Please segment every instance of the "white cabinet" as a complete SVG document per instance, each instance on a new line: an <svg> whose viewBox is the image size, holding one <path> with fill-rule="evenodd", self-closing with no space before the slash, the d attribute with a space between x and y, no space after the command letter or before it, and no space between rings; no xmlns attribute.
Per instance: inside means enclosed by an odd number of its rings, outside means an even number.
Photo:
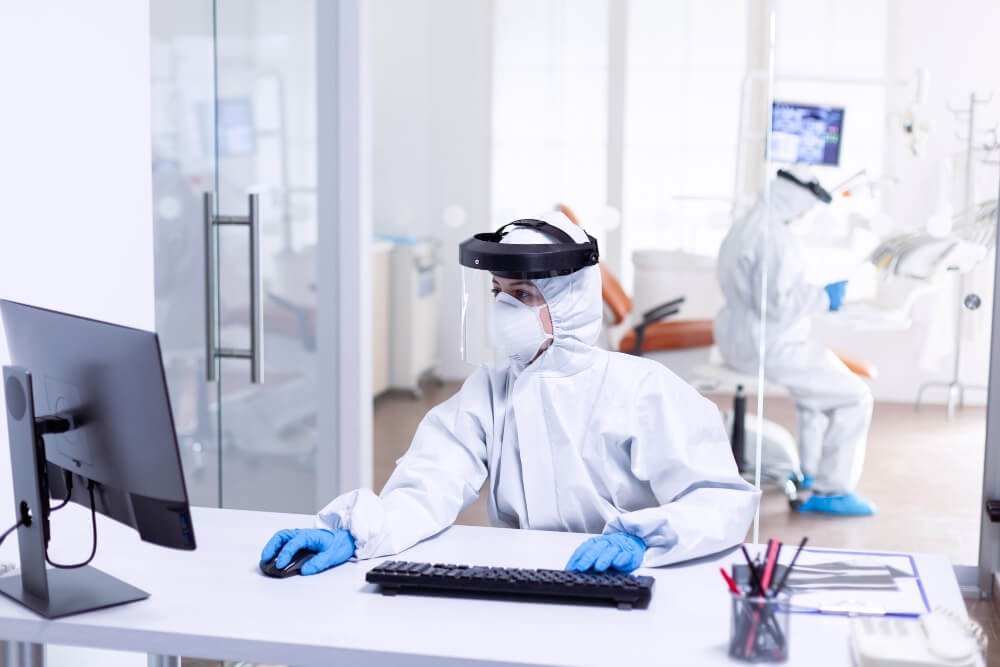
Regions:
<svg viewBox="0 0 1000 667"><path fill-rule="evenodd" d="M419 381L424 375L435 375L437 364L438 320L438 263L436 246L428 242L397 242L392 250L389 324L390 328L390 387L409 390L415 395L420 395Z"/></svg>

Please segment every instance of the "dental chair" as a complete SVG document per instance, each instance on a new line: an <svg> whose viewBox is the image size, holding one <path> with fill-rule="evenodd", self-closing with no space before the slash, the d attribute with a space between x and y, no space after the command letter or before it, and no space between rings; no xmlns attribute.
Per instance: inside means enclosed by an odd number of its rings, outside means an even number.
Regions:
<svg viewBox="0 0 1000 667"><path fill-rule="evenodd" d="M625 353L649 357L678 372L680 366L688 371L677 373L702 393L723 391L734 395L733 411L721 411L731 439L734 455L741 474L752 478L755 470L755 444L759 433L762 445L761 479L779 485L792 507L800 503L798 495L803 479L796 439L785 427L745 412L745 396L763 391L769 396L788 396L785 387L764 381L760 387L757 377L743 374L725 365L714 346L713 318L666 320L680 313L685 298L678 297L649 309L637 316L633 313L634 303L604 263L599 262L607 328L611 333L605 341L606 347ZM856 356L831 349L854 374L868 378L876 378L877 370L872 364ZM571 209L562 203L554 206L575 224L580 224ZM707 362L696 362L708 358Z"/></svg>

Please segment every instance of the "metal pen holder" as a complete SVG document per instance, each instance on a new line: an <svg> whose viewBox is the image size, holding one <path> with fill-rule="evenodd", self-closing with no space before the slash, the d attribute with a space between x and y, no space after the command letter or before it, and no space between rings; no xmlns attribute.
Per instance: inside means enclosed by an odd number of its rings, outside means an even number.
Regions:
<svg viewBox="0 0 1000 667"><path fill-rule="evenodd" d="M757 663L773 663L784 662L788 659L790 618L787 594L780 594L775 597L748 597L744 595L731 594L731 618L729 656L735 660Z"/></svg>

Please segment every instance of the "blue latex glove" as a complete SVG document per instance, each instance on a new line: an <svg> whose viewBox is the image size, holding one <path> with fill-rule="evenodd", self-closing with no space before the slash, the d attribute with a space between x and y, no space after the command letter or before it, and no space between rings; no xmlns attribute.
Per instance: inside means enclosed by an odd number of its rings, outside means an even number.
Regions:
<svg viewBox="0 0 1000 667"><path fill-rule="evenodd" d="M828 295L829 299L829 311L838 311L842 305L846 290L847 280L827 284L824 288Z"/></svg>
<svg viewBox="0 0 1000 667"><path fill-rule="evenodd" d="M876 513L877 509L874 503L860 494L853 493L843 495L833 496L814 495L805 502L798 506L797 511L804 513L814 512L844 516L867 516Z"/></svg>
<svg viewBox="0 0 1000 667"><path fill-rule="evenodd" d="M602 572L611 567L618 571L629 572L637 568L641 565L647 547L643 540L631 534L618 532L590 538L576 549L566 566L566 570L583 572L589 570Z"/></svg>
<svg viewBox="0 0 1000 667"><path fill-rule="evenodd" d="M302 529L285 529L277 532L266 544L261 554L261 563L275 559L275 565L278 569L285 567L300 549L309 549L318 553L303 564L300 571L300 575L313 575L343 563L354 555L355 547L353 538L348 530Z"/></svg>

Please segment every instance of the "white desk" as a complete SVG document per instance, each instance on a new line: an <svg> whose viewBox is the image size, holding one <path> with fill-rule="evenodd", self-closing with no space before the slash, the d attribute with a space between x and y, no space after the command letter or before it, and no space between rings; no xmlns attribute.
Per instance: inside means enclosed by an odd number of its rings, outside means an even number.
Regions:
<svg viewBox="0 0 1000 667"><path fill-rule="evenodd" d="M51 643L187 656L298 665L569 664L575 665L668 664L693 665L729 664L726 649L730 614L728 595L717 569L737 559L734 553L687 565L639 571L658 579L647 610L621 611L615 608L409 596L383 597L363 577L375 561L349 563L317 576L274 580L257 573L257 557L264 542L278 528L311 526L310 516L199 509L192 511L199 548L193 552L178 552L141 543L136 533L106 519L99 522L99 550L94 566L152 593L146 601L49 622L5 599L0 599L0 639L41 644ZM455 527L401 555L406 560L561 568L584 536L576 534L466 527ZM789 664L850 665L846 618L792 615ZM89 552L89 512L74 505L54 516L52 556L69 561ZM916 557L930 601L966 613L950 563L942 556ZM17 553L12 543L0 547L0 559L11 560Z"/></svg>

